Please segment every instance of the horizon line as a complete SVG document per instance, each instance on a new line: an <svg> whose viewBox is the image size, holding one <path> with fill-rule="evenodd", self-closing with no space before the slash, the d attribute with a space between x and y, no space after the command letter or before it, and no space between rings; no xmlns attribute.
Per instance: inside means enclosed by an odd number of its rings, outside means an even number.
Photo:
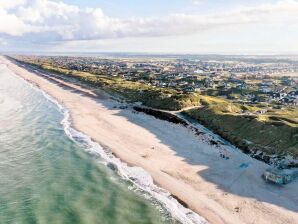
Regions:
<svg viewBox="0 0 298 224"><path fill-rule="evenodd" d="M182 56L184 55L195 56L211 55L218 56L298 56L298 52L249 52L251 53L245 52L240 52L242 53L236 52L196 52L198 53L192 52L151 52L147 51L141 52L135 51L137 52L131 51L0 51L0 55L11 54L98 54L111 55L113 54L118 55L122 54L127 55L158 55L163 56L161 55Z"/></svg>

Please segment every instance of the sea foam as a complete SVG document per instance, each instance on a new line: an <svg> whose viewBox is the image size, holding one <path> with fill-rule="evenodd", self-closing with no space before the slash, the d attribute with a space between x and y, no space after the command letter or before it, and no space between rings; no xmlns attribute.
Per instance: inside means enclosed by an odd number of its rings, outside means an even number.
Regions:
<svg viewBox="0 0 298 224"><path fill-rule="evenodd" d="M70 139L79 144L83 144L86 151L93 154L99 155L107 166L112 167L116 170L120 177L130 182L138 189L146 193L151 197L161 204L175 219L184 224L206 224L207 222L204 218L200 216L196 213L180 204L176 199L172 197L170 193L154 184L153 180L149 173L140 167L133 167L129 166L118 158L113 155L110 151L103 148L102 146L95 142L88 136L71 127L71 123L70 114L68 110L54 98L33 84L22 78L24 80L35 90L41 92L45 98L56 105L63 116L61 123L66 134Z"/></svg>

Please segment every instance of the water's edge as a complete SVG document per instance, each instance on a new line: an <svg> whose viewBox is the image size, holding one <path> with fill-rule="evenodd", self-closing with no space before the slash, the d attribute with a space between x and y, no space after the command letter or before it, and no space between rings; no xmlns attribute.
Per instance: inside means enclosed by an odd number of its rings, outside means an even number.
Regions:
<svg viewBox="0 0 298 224"><path fill-rule="evenodd" d="M77 143L83 144L86 146L85 149L89 153L98 155L104 160L104 164L109 167L115 170L119 176L123 179L132 183L137 189L142 191L146 193L151 197L157 201L176 219L183 224L204 224L208 222L205 219L196 213L189 209L185 207L174 198L171 193L159 187L153 183L153 180L149 173L140 167L131 167L129 166L118 158L114 156L112 152L104 148L99 144L95 142L88 136L80 132L72 127L71 123L70 114L67 108L47 93L41 89L36 85L28 80L18 75L12 71L13 74L25 81L25 83L29 84L31 88L42 93L45 98L56 105L59 110L63 115L61 123L66 134L71 140Z"/></svg>

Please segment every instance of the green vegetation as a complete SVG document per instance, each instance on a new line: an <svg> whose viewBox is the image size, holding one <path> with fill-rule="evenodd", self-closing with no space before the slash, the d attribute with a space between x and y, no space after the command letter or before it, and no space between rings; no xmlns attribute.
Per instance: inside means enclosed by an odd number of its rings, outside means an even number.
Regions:
<svg viewBox="0 0 298 224"><path fill-rule="evenodd" d="M242 149L247 152L255 152L259 150L269 155L285 155L289 154L295 157L298 157L298 108L287 108L287 110L276 110L272 109L263 114L259 112L263 109L258 106L241 105L222 99L211 97L202 97L201 103L203 107L199 109L193 109L183 112L186 114L196 119L228 140Z"/></svg>
<svg viewBox="0 0 298 224"><path fill-rule="evenodd" d="M160 109L171 110L179 110L186 107L195 106L199 105L200 97L199 99L199 94L195 93L185 94L178 93L176 90L163 88L156 88L142 83L129 81L119 78L111 76L101 75L97 75L86 72L81 72L57 67L50 64L39 64L35 62L29 61L25 61L32 65L37 66L42 69L48 71L68 77L76 78L78 80L93 86L94 87L99 87L109 93L121 97L130 102L141 102L146 106ZM19 62L24 62L22 60Z"/></svg>
<svg viewBox="0 0 298 224"><path fill-rule="evenodd" d="M27 63L53 73L78 80L96 88L100 88L111 94L122 98L129 102L140 102L149 107L168 110L179 110L187 107L203 105L201 108L187 110L182 112L199 121L206 126L240 148L245 152L255 152L260 151L264 152L268 155L279 155L281 156L291 154L295 159L298 155L298 107L286 107L279 109L269 109L267 104L262 105L261 103L255 105L241 104L217 97L203 96L196 93L182 94L173 89L153 87L142 83L129 81L116 77L100 74L92 74L88 72L81 72L64 68L48 63L27 60L25 61L21 59L20 62Z"/></svg>

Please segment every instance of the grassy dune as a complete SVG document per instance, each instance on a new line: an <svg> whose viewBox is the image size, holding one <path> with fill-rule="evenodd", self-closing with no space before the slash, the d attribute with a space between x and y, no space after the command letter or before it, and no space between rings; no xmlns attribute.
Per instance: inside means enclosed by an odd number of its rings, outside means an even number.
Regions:
<svg viewBox="0 0 298 224"><path fill-rule="evenodd" d="M120 78L103 75L97 75L86 72L75 71L57 67L47 63L39 63L35 61L25 60L21 59L20 62L25 62L47 71L53 72L64 77L71 77L88 84L96 88L100 88L111 94L115 94L129 102L141 102L145 105L153 108L169 110L179 110L188 107L202 105L200 108L184 111L185 114L195 119L240 148L245 152L250 153L261 151L266 153L266 155L291 155L295 158L298 157L298 108L274 109L269 110L265 113L257 113L268 108L264 108L260 105L253 106L237 104L221 98L200 95L195 93L189 94L179 94L176 90L163 88L156 88L137 82L126 81Z"/></svg>
<svg viewBox="0 0 298 224"><path fill-rule="evenodd" d="M196 119L228 140L238 146L247 153L259 150L269 155L287 155L289 154L295 157L298 156L298 108L287 108L287 110L270 110L263 114L259 114L256 112L263 109L255 106L245 106L229 102L229 101L212 97L203 97L201 102L204 106L199 109L193 109L183 112Z"/></svg>
<svg viewBox="0 0 298 224"><path fill-rule="evenodd" d="M195 93L187 94L182 94L177 92L176 90L163 88L157 88L144 84L137 82L128 81L123 79L111 76L101 75L97 75L86 72L82 72L56 67L52 65L44 63L45 64L39 64L33 61L29 61L17 60L22 63L26 62L34 66L37 66L41 69L65 76L75 78L86 83L95 87L99 87L107 92L111 94L115 94L121 97L130 102L141 102L146 106L160 109L171 110L179 110L186 107L195 106L199 105L199 95Z"/></svg>

